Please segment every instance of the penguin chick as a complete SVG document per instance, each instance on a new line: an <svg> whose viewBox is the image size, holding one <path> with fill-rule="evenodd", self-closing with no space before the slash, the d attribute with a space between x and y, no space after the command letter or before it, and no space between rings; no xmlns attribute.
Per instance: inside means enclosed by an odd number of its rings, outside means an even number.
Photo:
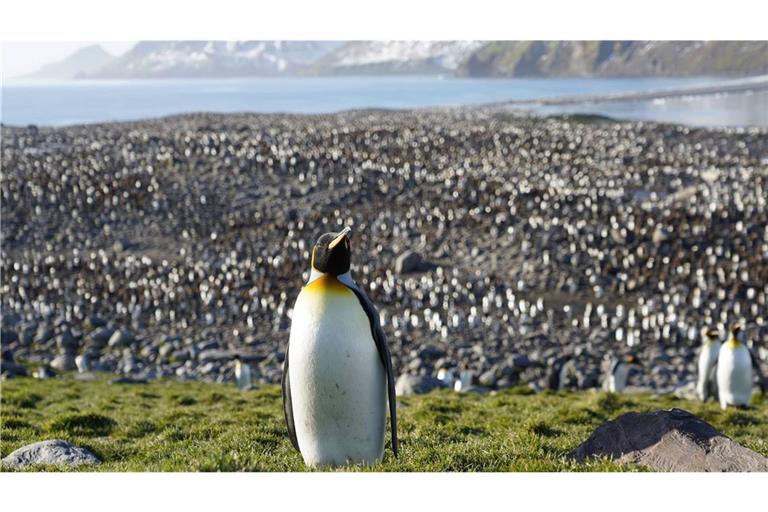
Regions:
<svg viewBox="0 0 768 512"><path fill-rule="evenodd" d="M717 381L716 374L717 362L722 343L718 338L719 332L715 329L704 329L702 332L703 343L700 349L698 360L698 373L696 391L698 397L701 401L705 401L710 397L717 397Z"/></svg>
<svg viewBox="0 0 768 512"><path fill-rule="evenodd" d="M749 405L752 391L752 358L749 350L741 338L742 324L736 323L731 326L729 339L720 349L717 365L717 383L720 405L722 409L726 409L729 405L745 407Z"/></svg>

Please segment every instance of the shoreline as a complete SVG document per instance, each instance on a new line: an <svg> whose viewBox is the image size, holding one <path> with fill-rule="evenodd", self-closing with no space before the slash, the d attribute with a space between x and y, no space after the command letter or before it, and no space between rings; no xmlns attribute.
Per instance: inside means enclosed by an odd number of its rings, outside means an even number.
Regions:
<svg viewBox="0 0 768 512"><path fill-rule="evenodd" d="M540 117L578 114L612 116L594 112L594 107L602 104L621 103L640 103L679 98L768 92L768 74L754 77L733 79L701 85L682 86L641 91L529 98L448 105L435 105L398 108L380 107L356 107L325 112L269 112L244 110L223 112L218 110L204 111L182 111L155 116L121 120L76 122L68 124L53 124L31 123L7 124L0 119L2 126L13 128L34 125L43 128L59 128L100 125L116 123L128 123L145 122L178 116L203 114L236 115L241 114L283 116L328 116L348 114L359 112L393 112L461 110L501 110L508 111L512 108L519 113ZM636 119L628 118L619 120L630 122L637 121L684 125L699 128L759 128L766 127L759 124L698 125L686 121ZM538 112L537 108L567 107L575 105L585 106L584 111Z"/></svg>

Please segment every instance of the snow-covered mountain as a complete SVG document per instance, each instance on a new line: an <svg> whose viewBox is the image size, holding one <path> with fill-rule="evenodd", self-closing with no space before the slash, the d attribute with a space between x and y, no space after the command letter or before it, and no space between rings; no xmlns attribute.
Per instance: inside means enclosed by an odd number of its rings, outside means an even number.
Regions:
<svg viewBox="0 0 768 512"><path fill-rule="evenodd" d="M426 73L453 73L470 55L485 43L478 41L353 41L342 46L318 61L312 70L321 74Z"/></svg>
<svg viewBox="0 0 768 512"><path fill-rule="evenodd" d="M93 72L105 66L116 58L108 53L100 45L89 45L78 50L69 56L61 60L45 65L35 72L23 77L25 79L70 79L75 78L82 74Z"/></svg>
<svg viewBox="0 0 768 512"><path fill-rule="evenodd" d="M146 41L138 43L124 55L95 72L86 74L88 78L130 78L264 76L291 74L315 62L343 44L329 41Z"/></svg>
<svg viewBox="0 0 768 512"><path fill-rule="evenodd" d="M488 77L642 76L687 75L751 75L768 73L768 42L762 41L358 41L345 42L324 41L147 41L138 43L124 55L114 59L98 46L86 47L64 60L46 66L32 78L201 78L324 75L381 75L408 74Z"/></svg>

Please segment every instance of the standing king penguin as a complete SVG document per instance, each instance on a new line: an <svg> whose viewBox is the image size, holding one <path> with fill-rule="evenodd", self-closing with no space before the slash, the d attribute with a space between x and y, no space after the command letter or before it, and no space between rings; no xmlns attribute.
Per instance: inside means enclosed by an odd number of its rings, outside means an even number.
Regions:
<svg viewBox="0 0 768 512"><path fill-rule="evenodd" d="M631 365L640 366L638 359L634 355L630 354L622 357L610 356L604 359L603 366L604 379L603 384L603 390L616 393L622 393L626 387L627 382Z"/></svg>
<svg viewBox="0 0 768 512"><path fill-rule="evenodd" d="M374 465L383 459L388 401L393 453L398 456L395 387L390 352L376 309L363 290L352 279L350 271L351 252L348 227L338 233L326 233L321 236L312 250L310 278L298 296L293 311L289 342L284 361L282 388L285 419L292 444L300 452L307 466L360 464Z"/></svg>
<svg viewBox="0 0 768 512"><path fill-rule="evenodd" d="M711 397L717 397L717 385L716 372L718 357L722 344L718 338L719 334L716 329L709 329L705 328L702 332L703 342L700 351L698 361L698 373L696 391L698 397L701 401L705 401Z"/></svg>
<svg viewBox="0 0 768 512"><path fill-rule="evenodd" d="M745 407L749 405L752 392L752 356L747 346L740 340L741 324L737 323L731 327L729 339L720 349L717 367L717 380L720 405L723 410L729 405Z"/></svg>

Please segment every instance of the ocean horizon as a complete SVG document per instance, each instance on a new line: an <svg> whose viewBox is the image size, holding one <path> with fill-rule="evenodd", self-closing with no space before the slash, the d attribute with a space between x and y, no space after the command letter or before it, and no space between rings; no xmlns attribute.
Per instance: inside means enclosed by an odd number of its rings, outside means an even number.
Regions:
<svg viewBox="0 0 768 512"><path fill-rule="evenodd" d="M597 78L483 79L411 76L361 76L341 77L113 80L33 81L11 80L3 84L0 105L2 124L15 126L32 124L52 127L83 124L140 120L194 112L319 114L362 109L406 109L452 107L579 96L596 96L697 87L728 82L721 77L651 78ZM517 105L513 107L543 115L574 114L597 114L624 120L652 121L684 124L697 127L748 126L768 127L768 90L684 96L646 100L576 102L565 105Z"/></svg>

